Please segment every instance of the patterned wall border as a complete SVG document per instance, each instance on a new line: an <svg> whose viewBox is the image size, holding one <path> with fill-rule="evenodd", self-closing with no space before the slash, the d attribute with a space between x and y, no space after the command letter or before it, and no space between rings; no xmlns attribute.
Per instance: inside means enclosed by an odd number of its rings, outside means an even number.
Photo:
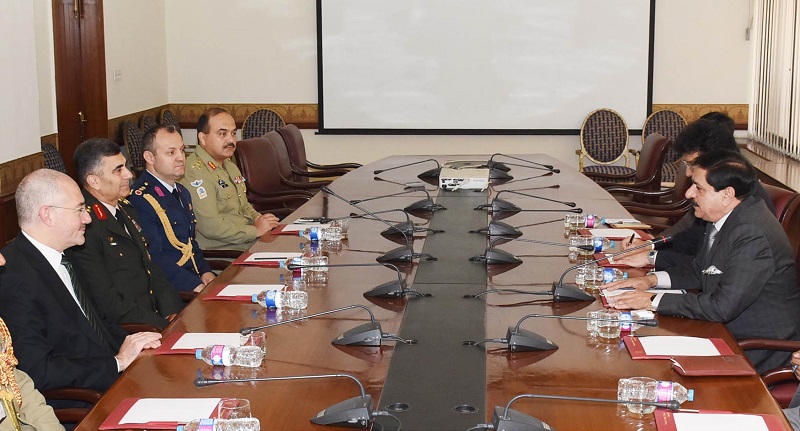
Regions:
<svg viewBox="0 0 800 431"><path fill-rule="evenodd" d="M44 167L44 156L42 152L38 152L33 154L26 156L4 163L0 164L0 196L4 197L13 195L19 183L26 175L35 170Z"/></svg>
<svg viewBox="0 0 800 431"><path fill-rule="evenodd" d="M737 129L742 130L746 130L748 126L749 105L745 104L653 104L652 109L653 112L668 109L679 113L689 122L696 120L706 113L716 111L724 113L734 119Z"/></svg>
<svg viewBox="0 0 800 431"><path fill-rule="evenodd" d="M300 128L310 129L314 129L318 128L318 104L170 104L170 108L175 114L182 126L186 128L193 128L200 115L206 110L212 107L219 107L227 110L231 113L239 127L243 124L246 118L254 111L260 109L270 109L276 112L283 118L285 123L289 124L293 124Z"/></svg>
<svg viewBox="0 0 800 431"><path fill-rule="evenodd" d="M123 144L122 129L122 125L125 121L130 120L136 124L141 126L141 118L146 115L151 115L158 121L161 111L166 108L169 108L170 105L162 105L160 106L114 118L108 120L108 137L121 145Z"/></svg>

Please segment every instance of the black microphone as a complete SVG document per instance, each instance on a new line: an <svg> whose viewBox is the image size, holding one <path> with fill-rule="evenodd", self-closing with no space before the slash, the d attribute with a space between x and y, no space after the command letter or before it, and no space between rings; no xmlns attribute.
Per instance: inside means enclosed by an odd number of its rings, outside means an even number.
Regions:
<svg viewBox="0 0 800 431"><path fill-rule="evenodd" d="M491 169L495 169L508 172L510 169L502 163L494 161L495 156L503 156L510 159L521 161L526 163L544 168L555 173L560 173L559 169L555 168L551 165L547 165L531 161L517 157L504 154L500 153L494 153L487 162L487 166Z"/></svg>
<svg viewBox="0 0 800 431"><path fill-rule="evenodd" d="M421 188L415 188L401 192L357 200L350 200L349 203L356 204L369 201L374 200L403 195L420 191L424 192L426 194L427 198L413 203L404 208L404 211L410 212L419 211L428 211L433 212L439 210L446 210L446 208L441 205L434 203L429 192L423 187Z"/></svg>
<svg viewBox="0 0 800 431"><path fill-rule="evenodd" d="M522 236L523 233L517 228L507 223L498 221L494 218L501 212L493 212L488 227L471 231L471 233L484 233L488 236L504 236L517 237ZM558 210L554 209L541 209L521 210L517 212L566 212L579 214L583 212L583 208L573 208L571 209L562 209Z"/></svg>
<svg viewBox="0 0 800 431"><path fill-rule="evenodd" d="M558 243L540 240L528 239L523 239L515 237L496 236L489 240L489 246L482 255L477 255L470 258L469 261L484 261L487 265L494 264L518 264L523 262L518 257L506 251L495 248L494 244L500 240L515 241L532 243L556 246L570 247L572 245L565 243ZM592 251L596 248L592 245L581 245L576 248L588 251Z"/></svg>
<svg viewBox="0 0 800 431"><path fill-rule="evenodd" d="M521 398L528 398L549 399L617 404L630 404L648 406L653 406L674 411L680 410L680 403L674 400L663 402L657 402L629 400L625 401L612 399L577 397L531 394L521 394L511 399L505 407L496 406L493 413L492 424L494 430L519 431L552 431L552 427L538 419L526 414L510 409L511 404Z"/></svg>
<svg viewBox="0 0 800 431"><path fill-rule="evenodd" d="M574 284L564 284L563 280L566 274L574 270L591 264L610 259L614 257L645 248L655 244L664 243L672 240L672 236L663 236L644 243L638 246L631 248L593 260L573 266L564 271L564 272L558 281L553 283L554 294L574 298L570 300L595 300L594 296L588 294Z"/></svg>
<svg viewBox="0 0 800 431"><path fill-rule="evenodd" d="M338 374L308 375L252 378L230 379L217 380L200 377L196 378L194 382L195 386L202 387L225 383L258 382L339 378L349 378L358 384L361 395L338 403L325 409L310 419L311 422L320 425L326 425L352 427L356 426L367 427L373 414L373 405L371 395L366 394L363 384L355 377L349 374L342 373Z"/></svg>
<svg viewBox="0 0 800 431"><path fill-rule="evenodd" d="M397 280L390 281L379 285L363 294L364 297L398 298L408 294L420 297L432 296L429 294L424 294L413 289L408 289L403 279L400 271L395 265L388 263L373 263L349 264L306 265L291 263L286 266L291 272L297 269L310 268L325 268L348 267L358 267L381 266L387 267L395 270L397 275Z"/></svg>
<svg viewBox="0 0 800 431"><path fill-rule="evenodd" d="M417 177L421 179L426 178L438 178L441 170L441 167L438 161L434 159L426 159L418 161L385 169L383 169L374 171L373 174L377 175L384 172L396 169L419 164L430 161L436 163L437 168L422 172Z"/></svg>
<svg viewBox="0 0 800 431"><path fill-rule="evenodd" d="M332 221L350 219L361 218L369 220L375 220L380 221L371 214L379 214L394 212L402 212L406 219L407 222L395 224L391 227L381 232L381 235L387 236L403 232L407 235L412 235L420 232L443 233L446 231L442 230L420 227L413 223L408 212L402 209L389 209L387 210L376 211L370 214L361 214L352 213L348 216L344 216L332 218L310 218L304 220L322 220L317 223L328 223Z"/></svg>
<svg viewBox="0 0 800 431"><path fill-rule="evenodd" d="M406 242L406 246L393 249L378 257L376 260L381 263L388 262L409 262L416 258L426 258L426 260L438 260L429 254L419 254L414 252L411 237L400 229L395 227L390 223L384 219L348 200L334 192L328 186L324 186L319 189L324 192L341 200L382 222L402 234Z"/></svg>
<svg viewBox="0 0 800 431"><path fill-rule="evenodd" d="M380 323L376 321L373 313L368 307L358 304L351 305L314 314L294 318L279 322L255 327L247 327L240 329L240 334L245 336L250 334L255 331L317 317L342 311L355 308L361 308L366 310L370 315L370 322L358 326L336 337L331 343L335 345L368 346L377 347L381 345L381 340L384 339L396 341L406 344L416 344L417 340L406 340L394 334L383 333L381 327Z"/></svg>
<svg viewBox="0 0 800 431"><path fill-rule="evenodd" d="M523 211L520 207L510 202L500 199L499 198L502 193L509 193L534 198L561 204L571 207L576 207L576 202L565 202L543 197L510 190L503 190L497 193L497 194L490 204L484 204L477 207L474 209L487 209L492 212L518 212Z"/></svg>

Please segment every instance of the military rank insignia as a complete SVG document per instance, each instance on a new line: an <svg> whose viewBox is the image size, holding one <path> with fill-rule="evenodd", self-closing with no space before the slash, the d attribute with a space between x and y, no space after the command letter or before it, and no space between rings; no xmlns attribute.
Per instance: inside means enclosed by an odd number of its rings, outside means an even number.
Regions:
<svg viewBox="0 0 800 431"><path fill-rule="evenodd" d="M96 203L92 207L93 210L98 220L106 220L107 216L105 211L102 207L101 205Z"/></svg>
<svg viewBox="0 0 800 431"><path fill-rule="evenodd" d="M229 187L229 186L223 179L219 179L218 182L218 183L222 189L223 187L223 189Z"/></svg>
<svg viewBox="0 0 800 431"><path fill-rule="evenodd" d="M238 176L232 181L236 184L241 184L245 182L245 179L242 175Z"/></svg>
<svg viewBox="0 0 800 431"><path fill-rule="evenodd" d="M154 190L159 197L165 197L165 195L161 188L159 186L155 186L154 189Z"/></svg>
<svg viewBox="0 0 800 431"><path fill-rule="evenodd" d="M209 167L212 171L217 169L217 166L212 162L210 161L207 163Z"/></svg>

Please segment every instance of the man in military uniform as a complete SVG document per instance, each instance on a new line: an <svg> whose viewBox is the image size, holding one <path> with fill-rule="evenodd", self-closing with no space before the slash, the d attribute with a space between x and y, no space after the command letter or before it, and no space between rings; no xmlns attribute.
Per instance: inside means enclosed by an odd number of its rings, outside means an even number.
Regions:
<svg viewBox="0 0 800 431"><path fill-rule="evenodd" d="M137 213L125 198L130 194L129 180L133 177L125 165L125 159L116 143L107 139L92 138L77 146L74 157L78 176L83 188L82 192L92 221L86 228L85 243L72 251L86 288L91 292L101 313L110 321L116 323L147 323L163 329L183 305L176 291L150 257Z"/></svg>
<svg viewBox="0 0 800 431"><path fill-rule="evenodd" d="M188 168L181 182L193 195L195 212L197 219L197 241L202 249L232 249L247 250L263 235L277 226L279 219L271 214L259 214L246 199L245 180L237 166L229 159L233 156L236 148L236 126L233 118L225 109L213 108L204 113L197 121L198 141L199 145L193 154L187 157Z"/></svg>
<svg viewBox="0 0 800 431"><path fill-rule="evenodd" d="M146 132L143 138L143 154L146 164L146 170L134 184L130 202L140 216L142 229L148 241L148 247L153 260L165 274L177 291L200 291L215 277L194 238L196 222L193 210L191 195L185 187L176 181L184 175L186 158L182 138L174 126L160 125Z"/></svg>

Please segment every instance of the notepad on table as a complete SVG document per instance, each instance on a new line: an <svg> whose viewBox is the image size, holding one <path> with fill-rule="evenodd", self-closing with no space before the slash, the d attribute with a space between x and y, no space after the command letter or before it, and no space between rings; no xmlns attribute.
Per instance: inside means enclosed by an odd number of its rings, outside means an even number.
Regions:
<svg viewBox="0 0 800 431"><path fill-rule="evenodd" d="M275 228L271 233L275 235L288 235L299 236L299 233L311 228L318 228L318 229L330 227L332 225L329 223L294 223L290 224L282 224Z"/></svg>
<svg viewBox="0 0 800 431"><path fill-rule="evenodd" d="M296 257L299 257L303 254L299 252L245 252L232 262L233 265L246 265L270 267L281 267L281 264Z"/></svg>
<svg viewBox="0 0 800 431"><path fill-rule="evenodd" d="M285 286L281 284L228 284L220 283L211 286L207 295L202 299L207 300L240 301L252 302L252 296L266 290L281 290Z"/></svg>
<svg viewBox="0 0 800 431"><path fill-rule="evenodd" d="M735 354L721 338L704 338L681 336L648 336L644 337L628 336L622 338L632 359L669 359L674 356L710 356L731 355Z"/></svg>
<svg viewBox="0 0 800 431"><path fill-rule="evenodd" d="M752 414L718 413L686 413L658 410L654 412L655 420L658 431L702 431L725 430L770 431L787 431L778 417L774 415L764 414L760 415Z"/></svg>
<svg viewBox="0 0 800 431"><path fill-rule="evenodd" d="M185 424L194 419L215 417L220 398L126 398L114 409L100 427L102 430L123 429L174 429L181 424Z"/></svg>
<svg viewBox="0 0 800 431"><path fill-rule="evenodd" d="M224 345L241 346L241 335L238 333L183 333L177 332L168 336L163 340L161 345L154 353L158 355L181 354L195 354L197 349L202 349L211 345Z"/></svg>

